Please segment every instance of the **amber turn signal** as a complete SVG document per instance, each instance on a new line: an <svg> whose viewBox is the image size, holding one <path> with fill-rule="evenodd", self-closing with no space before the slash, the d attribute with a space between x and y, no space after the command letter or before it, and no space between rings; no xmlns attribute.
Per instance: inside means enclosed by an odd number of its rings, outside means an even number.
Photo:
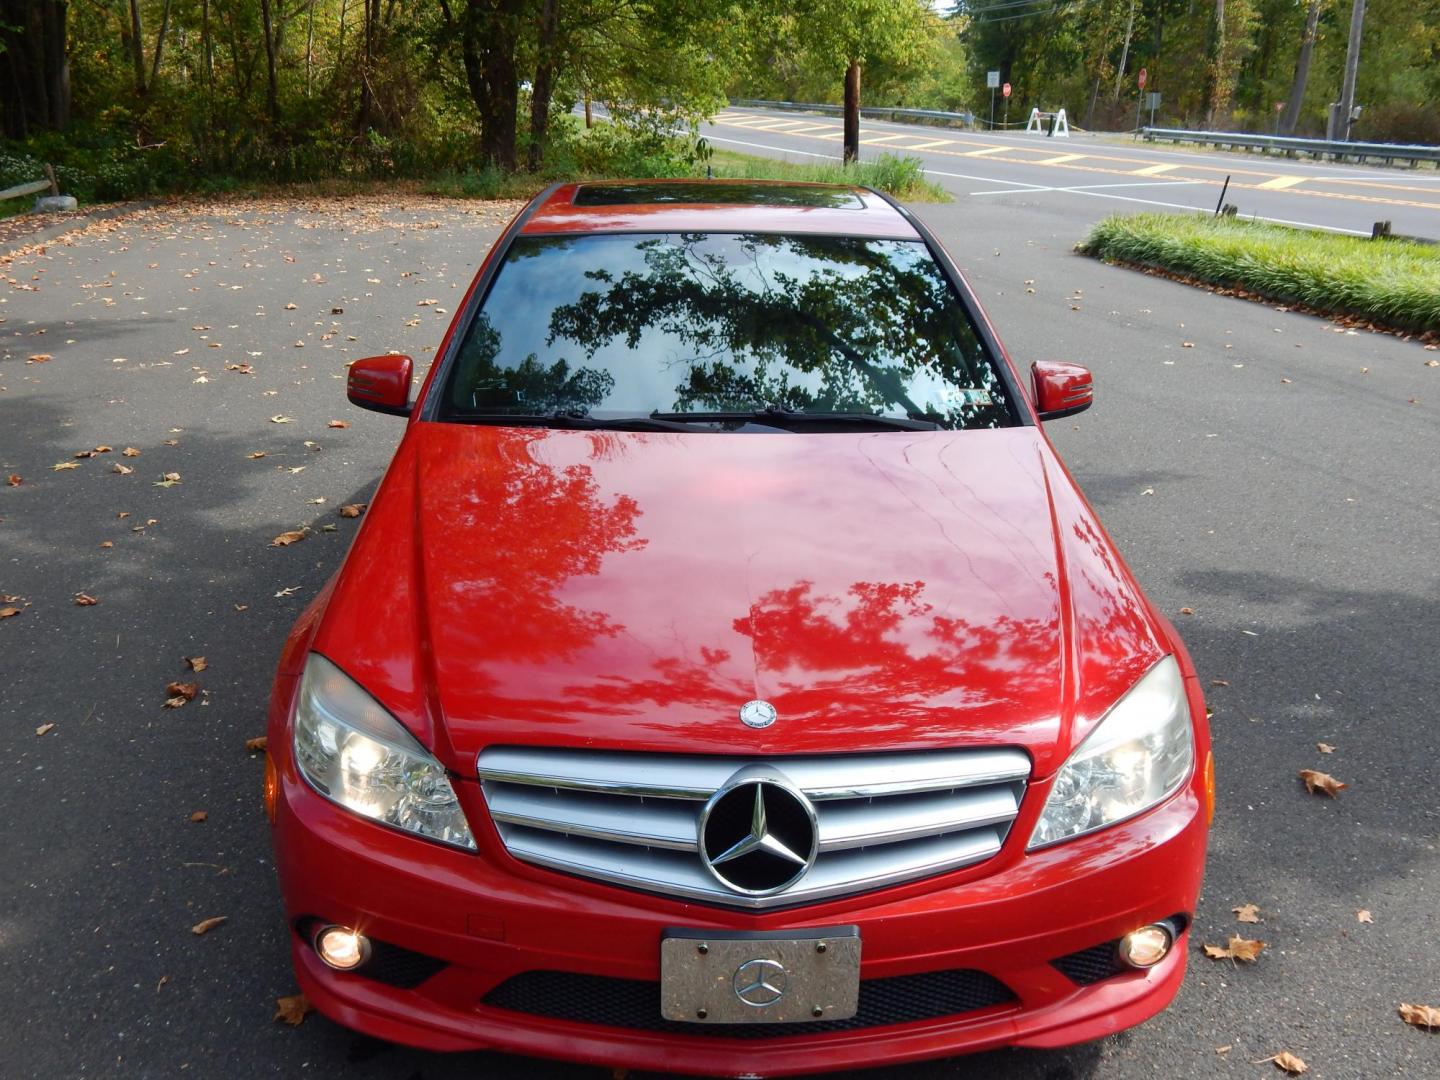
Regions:
<svg viewBox="0 0 1440 1080"><path fill-rule="evenodd" d="M1207 822L1207 826L1212 823L1215 811L1216 800L1215 776L1213 754L1207 752L1203 773L1203 779L1205 791Z"/></svg>
<svg viewBox="0 0 1440 1080"><path fill-rule="evenodd" d="M266 752L263 793L263 802L266 815L271 824L275 824L278 795L278 775L272 759Z"/></svg>

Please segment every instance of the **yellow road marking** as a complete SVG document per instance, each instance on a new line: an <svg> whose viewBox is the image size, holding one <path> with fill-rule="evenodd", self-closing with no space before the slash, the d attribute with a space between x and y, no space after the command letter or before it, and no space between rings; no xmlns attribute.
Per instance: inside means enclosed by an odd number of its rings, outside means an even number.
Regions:
<svg viewBox="0 0 1440 1080"><path fill-rule="evenodd" d="M820 131L833 130L833 126L826 124L816 124L808 122L799 127L790 128L787 133L801 134L816 131Z"/></svg>
<svg viewBox="0 0 1440 1080"><path fill-rule="evenodd" d="M1186 163L1174 163L1161 166L1146 166L1144 171L1157 172L1178 168L1186 169L1185 178L1214 187L1221 186L1221 174L1231 175L1230 188L1253 191L1262 187L1263 183L1246 183L1240 177L1264 177L1271 181L1279 179L1274 172ZM1434 201L1407 200L1336 191L1319 190L1313 187L1295 187L1292 193L1324 199L1336 199L1375 205L1401 206L1440 211L1440 191ZM1092 155L1086 164L1064 163L1048 166L1053 168L1130 177L1137 175L1136 169L1104 167L1094 162L1103 161L1118 164L1145 165L1145 159ZM953 157L983 157L1004 152L1029 153L1043 152L1042 148L1007 145L981 144L976 140L957 138L949 141L959 146L980 146L979 150L933 149L935 154ZM1416 189L1399 184L1390 185L1376 181L1338 181L1333 178L1299 177L1296 181L1351 183L1388 190L1411 191ZM816 133L786 132L804 138L826 140L842 138L841 129ZM1004 157L995 160L1022 165L1043 164L1034 158ZM1217 174L1215 179L1193 176L1195 172Z"/></svg>
<svg viewBox="0 0 1440 1080"><path fill-rule="evenodd" d="M860 139L861 143L866 144L874 144L892 141L898 139L910 137L905 134L891 134L870 138Z"/></svg>
<svg viewBox="0 0 1440 1080"><path fill-rule="evenodd" d="M915 150L922 150L952 144L952 140L944 139L940 139L916 144L906 147L906 149Z"/></svg>
<svg viewBox="0 0 1440 1080"><path fill-rule="evenodd" d="M1281 190L1290 188L1305 181L1308 177L1298 176L1278 176L1255 186L1259 189L1272 190Z"/></svg>
<svg viewBox="0 0 1440 1080"><path fill-rule="evenodd" d="M1180 166L1176 163L1160 164L1138 169L1133 171L1133 175L1155 175L1167 172Z"/></svg>
<svg viewBox="0 0 1440 1080"><path fill-rule="evenodd" d="M1081 159L1087 156L1083 154L1067 154L1038 160L1032 164L1043 165L1055 165Z"/></svg>

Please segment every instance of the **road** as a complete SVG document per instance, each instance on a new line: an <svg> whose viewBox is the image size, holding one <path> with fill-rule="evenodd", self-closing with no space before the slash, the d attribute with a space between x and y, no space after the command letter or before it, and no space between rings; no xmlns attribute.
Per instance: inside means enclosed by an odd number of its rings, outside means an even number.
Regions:
<svg viewBox="0 0 1440 1080"><path fill-rule="evenodd" d="M261 762L244 741L261 733L270 674L287 627L338 564L356 525L334 509L368 497L400 434L401 422L344 405L343 362L395 347L425 360L509 207L355 199L160 208L99 226L8 262L0 282L0 475L22 478L0 486L0 589L22 613L0 622L0 969L0 1077L108 1077L587 1078L597 1071L493 1055L433 1056L360 1038L314 1015L295 1029L271 1021L275 998L294 992L260 796ZM1316 1080L1440 1076L1440 1040L1400 1023L1399 1003L1440 1004L1432 926L1440 881L1433 757L1440 518L1434 463L1440 459L1440 352L1099 264L1072 254L1080 226L1062 199L983 199L917 207L964 266L1016 359L1069 358L1094 367L1098 404L1050 432L1151 597L1177 622L1210 689L1221 799L1185 986L1172 1009L1132 1033L1063 1052L1004 1052L876 1072L877 1080L1142 1080L1278 1076L1263 1059L1287 1049L1306 1059ZM1254 967L1205 960L1198 950L1239 931L1269 943ZM1335 801L1304 793L1298 769L1321 768L1351 785ZM164 709L169 681L195 679L203 692L181 709ZM270 539L303 524L316 530L305 542L276 549ZM1231 908L1259 904L1261 924L1238 924ZM222 914L229 920L200 937L190 927ZM205 655L206 671L188 674L182 657Z"/></svg>
<svg viewBox="0 0 1440 1080"><path fill-rule="evenodd" d="M1028 206L1055 202L1078 222L1089 222L1112 212L1129 210L1216 209L1222 194L1244 216L1368 236L1375 221L1390 220L1396 233L1440 240L1440 170L1378 167L1305 161L1193 148L1163 149L1151 144L1076 133L1065 139L1018 132L999 134L963 132L932 126L883 122L865 118L861 127L861 159L887 153L919 158L930 178L967 202L999 202ZM842 131L839 117L730 108L701 130L716 146L795 160L839 159Z"/></svg>

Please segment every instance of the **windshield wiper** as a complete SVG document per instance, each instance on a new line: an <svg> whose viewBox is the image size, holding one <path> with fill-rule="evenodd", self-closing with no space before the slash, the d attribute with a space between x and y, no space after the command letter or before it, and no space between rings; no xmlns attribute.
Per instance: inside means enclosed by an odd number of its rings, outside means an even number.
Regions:
<svg viewBox="0 0 1440 1080"><path fill-rule="evenodd" d="M813 413L768 406L762 409L737 411L677 412L652 412L649 419L668 422L686 421L701 422L748 421L780 427L826 426L871 428L881 430L901 430L924 431L940 429L938 423L922 419L852 412L833 412Z"/></svg>
<svg viewBox="0 0 1440 1080"><path fill-rule="evenodd" d="M469 414L463 418L468 422L507 426L530 426L574 430L608 430L633 431L690 432L705 430L696 425L653 416L635 416L606 419L592 418L585 411L576 409L559 409L551 412L527 414L509 413L487 413Z"/></svg>

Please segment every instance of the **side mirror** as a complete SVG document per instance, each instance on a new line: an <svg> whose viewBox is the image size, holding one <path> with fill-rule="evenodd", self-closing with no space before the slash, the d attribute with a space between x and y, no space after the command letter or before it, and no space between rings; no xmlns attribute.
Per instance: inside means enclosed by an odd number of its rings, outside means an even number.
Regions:
<svg viewBox="0 0 1440 1080"><path fill-rule="evenodd" d="M357 360L350 365L347 381L347 399L354 405L375 411L393 415L408 416L410 412L409 400L414 361L408 355L387 355Z"/></svg>
<svg viewBox="0 0 1440 1080"><path fill-rule="evenodd" d="M1071 416L1087 409L1093 403L1093 382L1091 372L1083 366L1064 362L1042 361L1031 364L1035 405L1041 421L1046 421Z"/></svg>

